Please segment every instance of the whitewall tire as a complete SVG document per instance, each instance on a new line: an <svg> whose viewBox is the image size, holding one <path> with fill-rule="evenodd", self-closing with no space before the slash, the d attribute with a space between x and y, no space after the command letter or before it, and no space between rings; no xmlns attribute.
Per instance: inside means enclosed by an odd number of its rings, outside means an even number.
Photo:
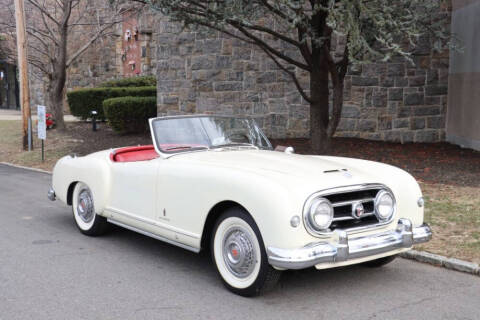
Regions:
<svg viewBox="0 0 480 320"><path fill-rule="evenodd" d="M83 234L91 236L97 236L105 233L108 229L108 223L105 218L96 214L94 206L93 195L91 191L87 185L79 181L75 186L72 199L72 209L75 222L78 228Z"/></svg>
<svg viewBox="0 0 480 320"><path fill-rule="evenodd" d="M240 208L231 208L221 215L214 226L211 244L211 249L213 261L224 284L228 289L237 294L244 296L251 296L259 294L275 285L278 280L280 275L280 271L274 269L269 265L262 239L257 226L254 221L248 213Z"/></svg>

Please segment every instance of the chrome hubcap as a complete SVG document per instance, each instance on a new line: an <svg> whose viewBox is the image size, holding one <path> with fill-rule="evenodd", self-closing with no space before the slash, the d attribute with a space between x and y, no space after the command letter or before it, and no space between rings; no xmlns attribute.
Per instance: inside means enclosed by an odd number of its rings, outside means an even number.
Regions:
<svg viewBox="0 0 480 320"><path fill-rule="evenodd" d="M88 223L92 221L94 217L94 211L93 200L90 191L86 189L85 189L80 192L80 193L78 197L77 210L78 215L82 220L83 222Z"/></svg>
<svg viewBox="0 0 480 320"><path fill-rule="evenodd" d="M253 272L256 261L256 257L253 243L249 235L245 231L238 227L234 227L225 234L223 244L223 258L228 269L234 276L241 278L246 278Z"/></svg>

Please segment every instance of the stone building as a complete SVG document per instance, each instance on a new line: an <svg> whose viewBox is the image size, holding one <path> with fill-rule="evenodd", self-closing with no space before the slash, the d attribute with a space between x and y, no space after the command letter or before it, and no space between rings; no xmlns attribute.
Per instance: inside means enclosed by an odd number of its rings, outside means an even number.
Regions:
<svg viewBox="0 0 480 320"><path fill-rule="evenodd" d="M153 36L155 16L151 11L146 10L141 12L127 11L123 14L123 22L116 25L114 30L110 36L103 37L97 41L72 65L68 71L67 90L71 90L84 87L94 87L103 82L111 79L141 75L154 75L156 70L155 47L155 40Z"/></svg>
<svg viewBox="0 0 480 320"><path fill-rule="evenodd" d="M156 67L155 52L155 40L152 36L154 28L154 14L146 8L142 11L130 10L124 11L121 23L114 26L112 32L96 40L70 67L67 71L66 91L84 87L94 87L107 80L128 76L141 75L154 75ZM16 65L16 44L14 35L0 32L0 109L20 109L18 94L18 69ZM42 72L30 65L29 70L29 77L30 93L32 110L36 109L37 104L49 106L46 81ZM88 33L82 35L82 31L77 30L73 41L69 42L68 50L73 53L81 46L88 41ZM0 12L0 22L12 21L13 2L0 0L0 4L11 9ZM27 16L27 23L35 23L35 19L41 18L32 16L38 12L34 11L31 16ZM65 103L65 108L68 113L68 108ZM102 10L110 10L106 7ZM32 46L29 50L35 50ZM130 37L125 36L130 33Z"/></svg>
<svg viewBox="0 0 480 320"><path fill-rule="evenodd" d="M179 26L165 18L160 18L156 29L157 49L158 115L165 115L195 113L213 113L246 115L254 117L270 137L278 138L291 137L307 137L309 133L309 105L303 100L289 77L272 62L261 50L217 32L193 32L181 31ZM377 63L351 66L345 81L345 101L341 120L336 135L346 137L358 137L368 139L401 142L436 142L445 140L445 117L447 106L449 53L438 54L430 50L428 39L422 39L413 58L415 65L400 59L385 63ZM308 87L308 75L296 70L304 86ZM441 13L447 22L450 18L450 7L445 7Z"/></svg>
<svg viewBox="0 0 480 320"><path fill-rule="evenodd" d="M106 80L133 75L157 75L158 115L200 113L213 113L247 115L255 118L269 136L274 138L295 137L307 137L309 133L309 106L302 98L289 77L272 62L264 53L254 47L220 33L206 30L192 31L182 31L180 25L170 22L168 18L147 10L139 15L126 14L124 23L118 25L113 35L98 41L69 69L67 85L68 90L94 86ZM428 39L423 39L413 55L414 65L401 59L395 59L387 63L376 63L350 66L345 82L344 106L342 116L336 135L405 143L410 142L437 142L446 140L470 147L478 147L480 122L474 107L478 90L473 89L469 71L476 68L475 47L467 47L467 55L437 53L430 49ZM476 22L467 15L469 8L480 8L480 0L453 0L453 26L458 34L465 33L465 41L477 43L475 28L468 28ZM446 4L438 14L448 23L452 16L452 7ZM295 70L304 87L308 87L308 74ZM343 46L340 39L333 46ZM449 72L451 61L453 65ZM449 90L454 92L449 96Z"/></svg>

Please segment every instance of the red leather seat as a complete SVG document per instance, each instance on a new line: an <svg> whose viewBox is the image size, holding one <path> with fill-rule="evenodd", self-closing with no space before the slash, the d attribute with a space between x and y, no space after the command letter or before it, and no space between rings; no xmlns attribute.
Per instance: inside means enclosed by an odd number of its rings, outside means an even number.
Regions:
<svg viewBox="0 0 480 320"><path fill-rule="evenodd" d="M126 162L145 161L154 159L159 156L155 150L153 145L146 145L144 146L136 146L121 148L113 151L110 155L110 159L114 162Z"/></svg>

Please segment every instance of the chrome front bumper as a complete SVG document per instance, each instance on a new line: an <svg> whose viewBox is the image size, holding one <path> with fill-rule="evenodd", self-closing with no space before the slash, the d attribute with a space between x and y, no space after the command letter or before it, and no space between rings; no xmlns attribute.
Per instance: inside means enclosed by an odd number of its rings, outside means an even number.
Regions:
<svg viewBox="0 0 480 320"><path fill-rule="evenodd" d="M343 231L334 231L338 239L336 243L323 242L313 243L302 248L294 249L284 249L269 247L267 250L269 263L275 267L285 269L302 269L314 266L321 263L328 263L339 262L371 256L402 248L409 248L414 244L426 242L430 240L433 235L430 228L426 223L419 227L413 228L410 220L406 219L400 219L395 230L372 235L349 238L347 232Z"/></svg>

